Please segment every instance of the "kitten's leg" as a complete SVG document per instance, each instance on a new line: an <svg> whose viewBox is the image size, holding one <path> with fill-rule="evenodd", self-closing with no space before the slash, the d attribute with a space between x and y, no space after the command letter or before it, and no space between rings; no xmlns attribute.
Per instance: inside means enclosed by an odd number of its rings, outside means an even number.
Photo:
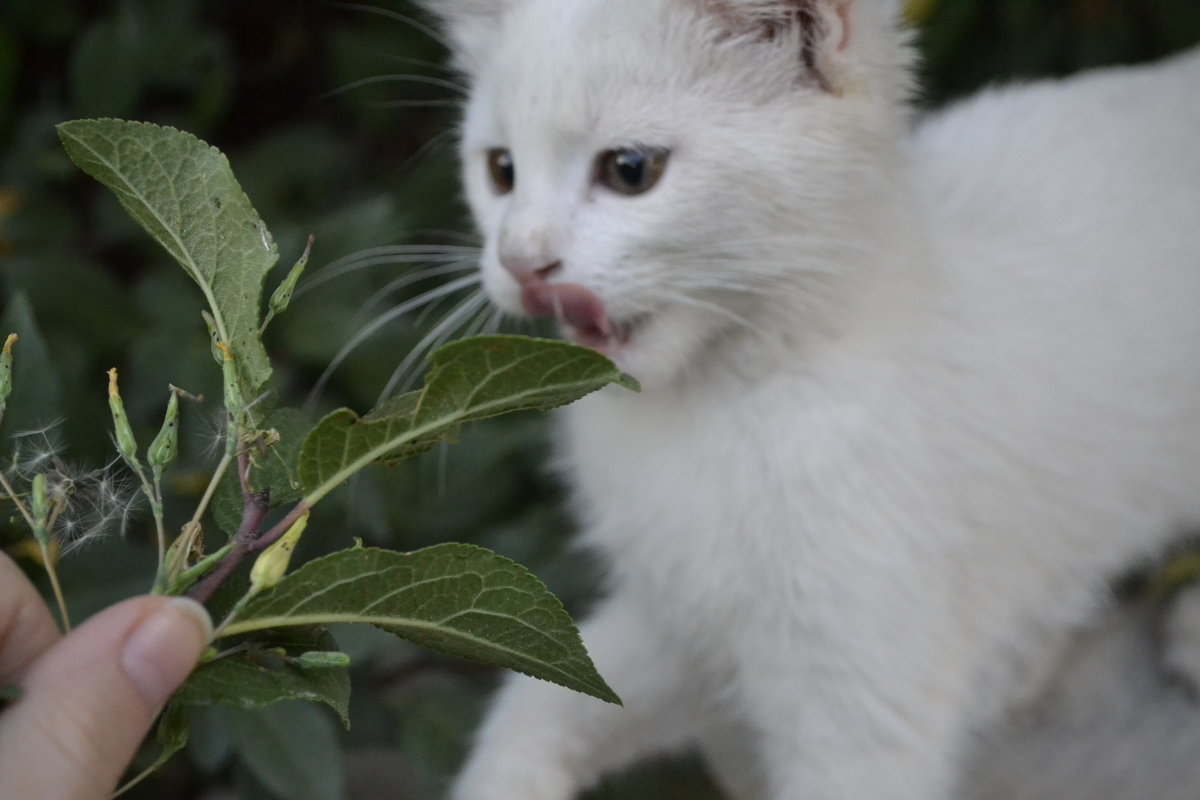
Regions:
<svg viewBox="0 0 1200 800"><path fill-rule="evenodd" d="M512 676L498 694L493 709L478 734L476 747L450 795L455 800L568 800L610 771L624 767L645 754L683 748L695 730L693 684L686 671L687 660L653 629L644 610L618 597L608 600L582 628L583 639L602 676L623 699L624 708L522 676Z"/></svg>
<svg viewBox="0 0 1200 800"><path fill-rule="evenodd" d="M699 734L699 747L710 772L729 800L759 800L767 796L760 756L761 747L756 731L747 724L731 721L706 728Z"/></svg>
<svg viewBox="0 0 1200 800"><path fill-rule="evenodd" d="M852 592L817 603L825 609L807 609L803 621L790 625L780 620L772 630L759 630L753 638L762 644L741 653L747 677L740 689L761 736L763 765L768 777L770 800L949 800L959 752L967 737L966 711L969 707L970 646L950 616L953 604L935 602L940 593L931 587L926 598L905 608L902 593L883 590L866 603ZM877 585L887 587L886 576Z"/></svg>

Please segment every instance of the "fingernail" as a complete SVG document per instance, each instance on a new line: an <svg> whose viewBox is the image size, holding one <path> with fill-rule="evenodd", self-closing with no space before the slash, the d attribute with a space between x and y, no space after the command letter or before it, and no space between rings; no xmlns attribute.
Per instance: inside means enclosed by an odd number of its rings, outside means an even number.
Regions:
<svg viewBox="0 0 1200 800"><path fill-rule="evenodd" d="M157 708L163 704L193 669L212 632L212 623L207 611L197 603L187 598L171 598L139 625L125 642L121 660L123 669L151 708Z"/></svg>

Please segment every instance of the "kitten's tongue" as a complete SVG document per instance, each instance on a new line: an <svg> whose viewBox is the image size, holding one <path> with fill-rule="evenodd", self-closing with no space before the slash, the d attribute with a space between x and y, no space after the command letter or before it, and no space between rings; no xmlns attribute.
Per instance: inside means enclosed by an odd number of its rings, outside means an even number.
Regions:
<svg viewBox="0 0 1200 800"><path fill-rule="evenodd" d="M603 303L593 292L581 286L565 284L532 283L522 288L522 303L527 313L535 317L552 317L570 327L574 338L579 345L600 349L610 341L610 325Z"/></svg>

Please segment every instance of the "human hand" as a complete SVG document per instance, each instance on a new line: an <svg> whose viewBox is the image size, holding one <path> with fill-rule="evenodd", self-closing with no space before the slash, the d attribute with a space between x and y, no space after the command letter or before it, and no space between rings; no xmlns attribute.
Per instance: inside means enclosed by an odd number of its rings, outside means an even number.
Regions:
<svg viewBox="0 0 1200 800"><path fill-rule="evenodd" d="M212 628L207 612L195 602L181 598L137 597L103 610L66 637L60 637L49 610L14 562L0 553L0 686L16 685L23 696L0 712L0 798L31 800L101 800L108 798L169 695L185 680L207 645Z"/></svg>

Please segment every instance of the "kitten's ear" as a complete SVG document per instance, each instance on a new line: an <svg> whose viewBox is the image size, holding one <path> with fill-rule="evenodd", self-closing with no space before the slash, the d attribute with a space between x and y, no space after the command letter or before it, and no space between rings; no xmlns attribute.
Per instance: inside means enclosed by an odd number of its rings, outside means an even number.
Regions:
<svg viewBox="0 0 1200 800"><path fill-rule="evenodd" d="M483 55L496 35L500 19L518 0L418 0L419 5L434 16L449 39L455 66L466 73L475 72Z"/></svg>
<svg viewBox="0 0 1200 800"><path fill-rule="evenodd" d="M785 37L797 43L799 59L807 75L824 90L838 94L842 88L839 64L864 59L873 61L879 58L879 51L904 46L904 39L898 32L900 5L898 0L699 0L702 7L717 18L730 34L773 40Z"/></svg>

